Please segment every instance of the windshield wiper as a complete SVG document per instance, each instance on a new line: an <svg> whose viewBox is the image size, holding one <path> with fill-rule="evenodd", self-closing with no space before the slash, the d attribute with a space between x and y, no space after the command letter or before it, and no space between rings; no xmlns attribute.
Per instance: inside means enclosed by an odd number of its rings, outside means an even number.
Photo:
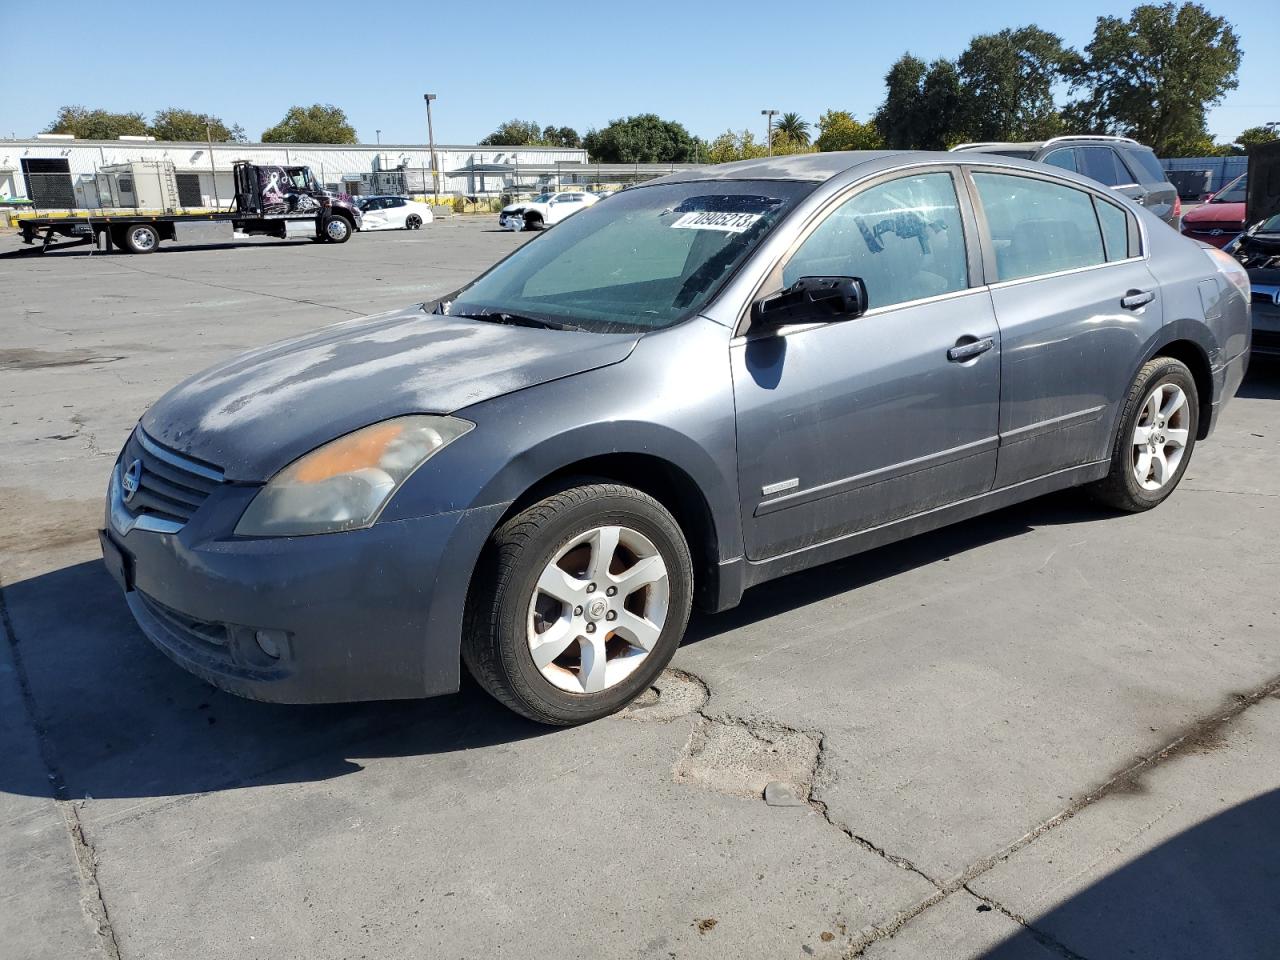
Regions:
<svg viewBox="0 0 1280 960"><path fill-rule="evenodd" d="M449 316L480 321L527 327L558 330L581 330L580 327L507 312L499 312L495 311L475 314L455 313L450 313Z"/></svg>

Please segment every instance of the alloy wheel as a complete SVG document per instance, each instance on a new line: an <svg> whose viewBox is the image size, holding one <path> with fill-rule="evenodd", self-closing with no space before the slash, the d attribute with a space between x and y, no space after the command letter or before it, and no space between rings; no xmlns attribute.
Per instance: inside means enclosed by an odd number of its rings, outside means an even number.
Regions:
<svg viewBox="0 0 1280 960"><path fill-rule="evenodd" d="M577 535L562 545L540 575L529 604L527 638L533 661L546 680L564 691L583 694L598 693L621 682L632 673L657 645L667 618L670 596L667 566L655 544L641 532L622 526L601 526Z"/></svg>
<svg viewBox="0 0 1280 960"><path fill-rule="evenodd" d="M1175 383L1165 382L1157 386L1145 400L1132 437L1134 475L1143 490L1154 491L1162 489L1176 474L1186 451L1189 438L1190 410L1185 392Z"/></svg>

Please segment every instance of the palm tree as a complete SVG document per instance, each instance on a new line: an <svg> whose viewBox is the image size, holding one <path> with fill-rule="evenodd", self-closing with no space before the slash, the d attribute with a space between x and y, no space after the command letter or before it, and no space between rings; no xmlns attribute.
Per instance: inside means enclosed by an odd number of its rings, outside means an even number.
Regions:
<svg viewBox="0 0 1280 960"><path fill-rule="evenodd" d="M799 146L808 146L810 142L810 125L797 112L787 112L782 114L780 119L776 123L774 129L776 137L790 141Z"/></svg>

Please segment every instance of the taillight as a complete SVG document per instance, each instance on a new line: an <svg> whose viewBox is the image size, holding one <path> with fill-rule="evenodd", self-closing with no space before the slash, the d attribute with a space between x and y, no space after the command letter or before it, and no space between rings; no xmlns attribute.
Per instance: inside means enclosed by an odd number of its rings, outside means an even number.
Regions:
<svg viewBox="0 0 1280 960"><path fill-rule="evenodd" d="M1246 302L1250 301L1251 293L1251 285L1247 271L1234 257L1220 249L1210 247L1202 248L1207 256L1213 261L1219 273L1240 291Z"/></svg>
<svg viewBox="0 0 1280 960"><path fill-rule="evenodd" d="M1180 195L1175 195L1175 199L1173 207L1173 217L1179 217L1182 215L1182 204Z"/></svg>

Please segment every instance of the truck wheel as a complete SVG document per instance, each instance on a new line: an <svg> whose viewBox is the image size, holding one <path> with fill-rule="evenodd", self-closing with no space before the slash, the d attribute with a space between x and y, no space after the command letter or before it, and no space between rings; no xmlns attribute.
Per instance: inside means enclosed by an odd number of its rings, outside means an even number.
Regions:
<svg viewBox="0 0 1280 960"><path fill-rule="evenodd" d="M352 231L350 222L341 216L331 216L325 220L322 229L324 237L328 242L339 243L344 243L350 238Z"/></svg>
<svg viewBox="0 0 1280 960"><path fill-rule="evenodd" d="M152 225L143 223L127 225L121 232L121 245L129 252L135 254L148 254L154 252L160 243L160 235L157 229Z"/></svg>

